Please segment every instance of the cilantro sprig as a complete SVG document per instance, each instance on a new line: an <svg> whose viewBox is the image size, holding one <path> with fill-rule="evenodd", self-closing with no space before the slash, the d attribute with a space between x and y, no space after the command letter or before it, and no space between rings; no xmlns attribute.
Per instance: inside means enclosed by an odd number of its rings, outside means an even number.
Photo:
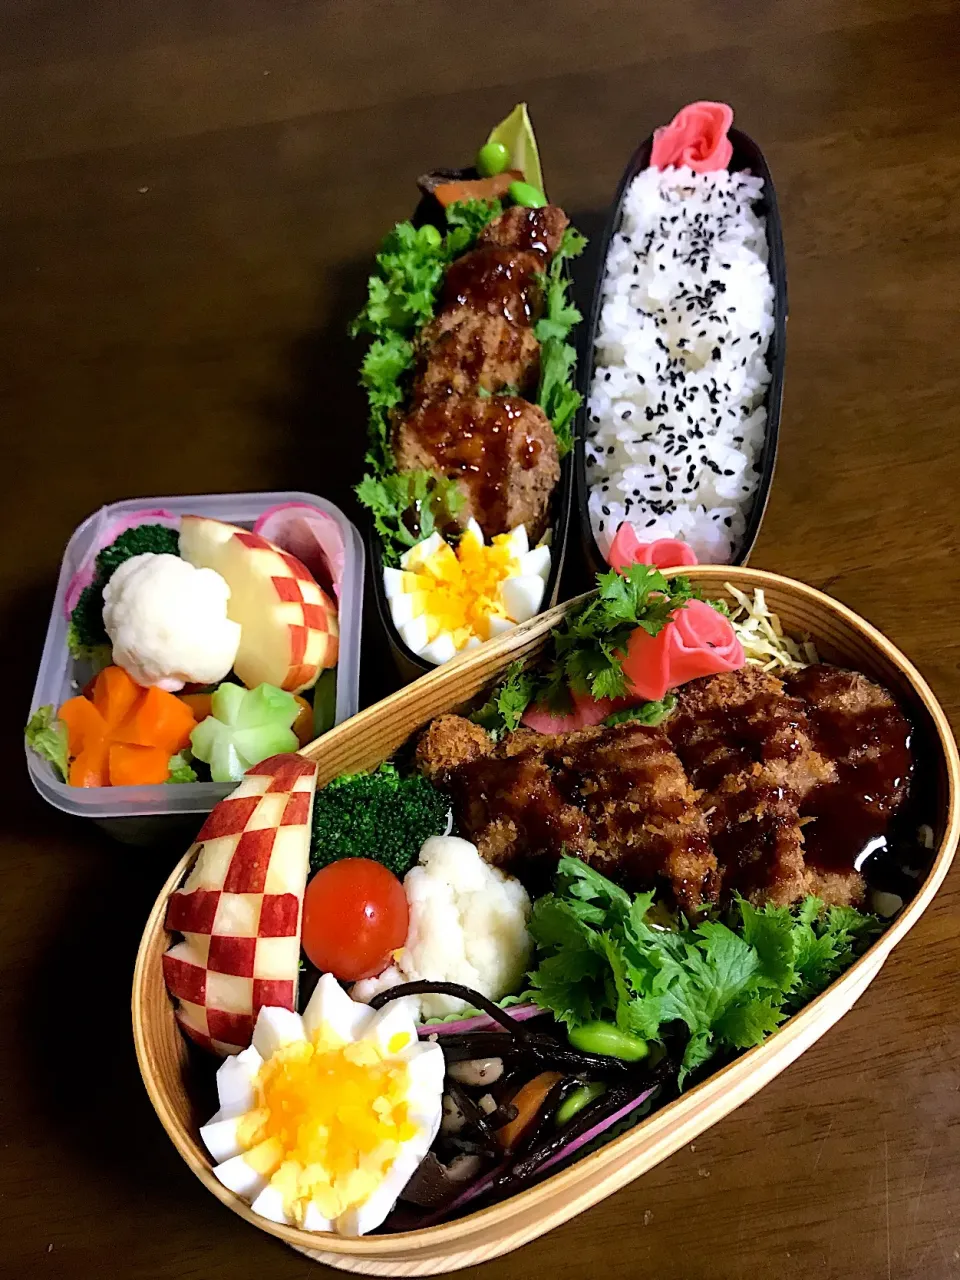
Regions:
<svg viewBox="0 0 960 1280"><path fill-rule="evenodd" d="M525 669L525 663L522 659L514 662L508 667L502 680L495 688L489 699L468 718L480 725L497 738L518 728L522 715L534 697L538 683L538 676L534 671Z"/></svg>
<svg viewBox="0 0 960 1280"><path fill-rule="evenodd" d="M665 626L676 609L699 595L687 577L666 577L652 566L635 564L622 573L615 571L597 575L598 591L590 601L569 613L553 635L553 659L542 696L549 706L559 709L566 705L569 689L598 698L616 698L628 693L628 684L621 664L632 632L639 626L653 636Z"/></svg>
<svg viewBox="0 0 960 1280"><path fill-rule="evenodd" d="M687 1035L679 1082L719 1052L745 1049L762 1042L792 1012L818 994L862 952L881 927L876 918L847 907L827 907L811 896L796 908L768 906L761 909L738 897L727 920L707 920L692 927L682 921L673 929L652 926L653 892L632 896L577 859L565 855L558 864L555 890L535 902L529 926L537 948L536 965L529 976L534 1001L572 1028L595 1019L611 1019L622 1029L650 1040L662 1040L669 1024L682 1024Z"/></svg>

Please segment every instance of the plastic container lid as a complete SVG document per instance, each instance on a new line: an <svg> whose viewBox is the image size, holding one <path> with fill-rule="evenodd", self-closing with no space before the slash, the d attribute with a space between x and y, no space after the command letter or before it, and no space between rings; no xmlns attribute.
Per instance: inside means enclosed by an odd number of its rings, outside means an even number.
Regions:
<svg viewBox="0 0 960 1280"><path fill-rule="evenodd" d="M360 647L364 568L364 549L357 529L336 506L315 494L287 491L129 499L104 506L79 525L69 540L64 554L31 705L31 716L38 707L52 703L56 707L78 692L90 674L70 656L66 646L67 622L63 605L68 585L84 556L106 526L120 516L145 508L163 508L175 515L193 514L211 517L249 528L266 509L282 503L300 502L317 507L337 521L344 539L345 559L338 606L340 641L336 678L335 724L352 717L358 711ZM60 780L51 764L26 747L28 771L38 793L53 806L65 812L99 821L147 815L157 817L206 813L236 786L234 782L221 783L207 782L95 788L72 787Z"/></svg>

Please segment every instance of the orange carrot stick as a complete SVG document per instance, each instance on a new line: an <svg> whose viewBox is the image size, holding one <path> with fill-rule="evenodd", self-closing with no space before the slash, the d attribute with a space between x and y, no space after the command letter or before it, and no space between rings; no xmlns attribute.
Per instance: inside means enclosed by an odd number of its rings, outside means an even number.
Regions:
<svg viewBox="0 0 960 1280"><path fill-rule="evenodd" d="M169 753L165 748L156 746L144 746L116 741L109 748L109 784L115 786L156 784L165 782L169 776Z"/></svg>
<svg viewBox="0 0 960 1280"><path fill-rule="evenodd" d="M510 1100L511 1104L519 1109L515 1119L495 1131L498 1142L506 1150L512 1149L536 1121L538 1115L551 1089L562 1077L562 1073L548 1071L540 1074L527 1081Z"/></svg>
<svg viewBox="0 0 960 1280"><path fill-rule="evenodd" d="M165 747L168 756L178 752L188 744L190 735L196 724L193 712L182 700L171 693L157 688L148 688L141 696L115 731L114 736L116 741L147 747Z"/></svg>
<svg viewBox="0 0 960 1280"><path fill-rule="evenodd" d="M445 208L453 204L470 200L492 201L505 195L513 182L523 180L523 174L518 170L508 170L491 177L472 180L453 181L437 185L434 189L434 195Z"/></svg>

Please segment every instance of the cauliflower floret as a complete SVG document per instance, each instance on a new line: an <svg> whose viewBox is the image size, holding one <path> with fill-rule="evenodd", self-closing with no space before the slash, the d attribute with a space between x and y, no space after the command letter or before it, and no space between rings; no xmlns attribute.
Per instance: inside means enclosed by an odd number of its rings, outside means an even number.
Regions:
<svg viewBox="0 0 960 1280"><path fill-rule="evenodd" d="M474 844L450 835L429 838L421 848L418 864L409 871L403 881L409 908L409 928L404 948L395 956L396 963L377 977L357 983L352 990L354 1000L369 1001L374 995L399 983L418 980L451 981L470 986L496 1001L518 989L529 964L532 946L527 927L531 899L519 881L484 862ZM463 1001L439 995L420 997L421 1018L437 1017L464 1009Z"/></svg>
<svg viewBox="0 0 960 1280"><path fill-rule="evenodd" d="M104 589L103 623L113 645L113 658L139 685L175 692L187 683L212 684L221 681L233 667L240 639L241 625L226 616L230 589L223 577L213 569L197 568L175 555L147 553L132 557L117 568Z"/></svg>

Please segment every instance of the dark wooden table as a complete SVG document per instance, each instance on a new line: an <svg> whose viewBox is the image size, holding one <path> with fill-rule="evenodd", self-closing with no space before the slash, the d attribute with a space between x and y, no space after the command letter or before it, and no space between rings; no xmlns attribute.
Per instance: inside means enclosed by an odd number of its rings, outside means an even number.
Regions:
<svg viewBox="0 0 960 1280"><path fill-rule="evenodd" d="M790 278L789 358L779 471L754 563L810 581L862 612L914 657L955 719L960 711L957 628L960 362L960 128L956 5L925 0L692 0L688 3L538 2L211 0L21 0L0 10L0 320L3 336L2 615L8 714L4 716L4 836L0 906L0 1273L20 1277L308 1277L318 1269L230 1215L197 1185L166 1140L139 1082L129 1031L128 990L141 921L180 848L133 851L43 805L25 778L20 737L61 550L75 524L104 501L134 495L291 487L319 491L350 510L362 452L363 412L355 385L357 356L344 334L379 236L411 207L412 177L437 161L458 161L519 98L530 101L554 198L594 216L607 202L633 145L688 99L725 98L766 151L782 200ZM657 1276L661 1280L821 1277L946 1277L960 1274L960 880L958 872L852 1013L783 1077L688 1149L590 1213L483 1272L511 1277ZM375 622L368 614L363 693L371 701L389 681Z"/></svg>

